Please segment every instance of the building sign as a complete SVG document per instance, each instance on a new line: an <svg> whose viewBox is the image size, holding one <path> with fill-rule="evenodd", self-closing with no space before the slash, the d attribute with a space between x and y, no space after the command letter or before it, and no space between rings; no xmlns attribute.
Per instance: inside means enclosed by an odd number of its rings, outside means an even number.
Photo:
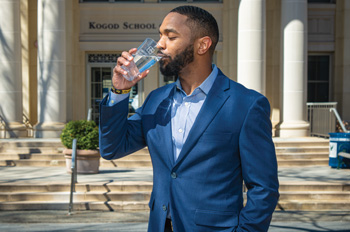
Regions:
<svg viewBox="0 0 350 232"><path fill-rule="evenodd" d="M159 27L159 25L155 23L132 23L128 22L118 23L111 23L99 22L92 21L88 22L88 29L91 30L110 30L115 31L120 30L118 31L129 30L157 30Z"/></svg>

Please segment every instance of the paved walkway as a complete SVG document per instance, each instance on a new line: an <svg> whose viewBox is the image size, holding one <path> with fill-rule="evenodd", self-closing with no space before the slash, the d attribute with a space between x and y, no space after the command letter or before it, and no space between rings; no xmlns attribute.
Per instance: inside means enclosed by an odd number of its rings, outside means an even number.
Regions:
<svg viewBox="0 0 350 232"><path fill-rule="evenodd" d="M71 174L67 173L65 167L0 167L0 183L17 183L21 182L30 183L41 183L50 182L63 183L70 182L71 178ZM279 167L279 182L291 181L296 182L313 181L328 182L326 183L337 182L350 183L350 169L335 169L324 166L313 166L309 167ZM117 168L100 168L100 172L97 174L78 174L78 182L81 183L89 182L90 183L94 182L113 181L113 182L120 181L152 181L153 175L152 168Z"/></svg>
<svg viewBox="0 0 350 232"><path fill-rule="evenodd" d="M129 232L146 232L147 228L148 212L111 212L89 211L79 211L69 216L66 211L0 211L0 231L12 232L23 231L61 231L106 231ZM286 212L276 211L273 216L272 222L270 227L269 232L318 232L325 231L350 232L350 215L345 212Z"/></svg>

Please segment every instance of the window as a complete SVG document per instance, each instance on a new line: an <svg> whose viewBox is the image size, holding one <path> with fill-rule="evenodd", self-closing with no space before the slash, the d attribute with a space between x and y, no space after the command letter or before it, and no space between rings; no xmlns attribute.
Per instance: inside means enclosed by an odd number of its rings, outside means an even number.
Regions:
<svg viewBox="0 0 350 232"><path fill-rule="evenodd" d="M322 3L320 4L324 3L329 4L330 3L331 4L335 4L336 2L336 0L308 0L308 3Z"/></svg>
<svg viewBox="0 0 350 232"><path fill-rule="evenodd" d="M330 55L308 55L308 85L307 102L329 102L329 98L330 92L329 94L330 84Z"/></svg>
<svg viewBox="0 0 350 232"><path fill-rule="evenodd" d="M197 2L209 2L207 3L214 2L222 2L222 0L159 0L159 2L186 2L190 3Z"/></svg>
<svg viewBox="0 0 350 232"><path fill-rule="evenodd" d="M107 3L122 2L143 2L143 0L79 0L80 3Z"/></svg>

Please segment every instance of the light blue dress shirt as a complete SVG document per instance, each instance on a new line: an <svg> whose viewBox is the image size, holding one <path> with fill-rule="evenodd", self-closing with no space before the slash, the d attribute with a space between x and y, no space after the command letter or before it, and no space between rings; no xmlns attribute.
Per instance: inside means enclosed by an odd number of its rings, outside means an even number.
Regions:
<svg viewBox="0 0 350 232"><path fill-rule="evenodd" d="M176 82L176 87L173 99L171 115L171 119L172 137L174 153L174 162L178 158L184 144L192 127L201 108L216 78L218 71L216 65L213 65L213 70L211 74L206 78L204 82L193 91L191 95L187 95L182 88L179 78Z"/></svg>
<svg viewBox="0 0 350 232"><path fill-rule="evenodd" d="M171 113L171 120L172 136L174 156L174 161L176 161L180 153L185 142L199 112L215 80L218 73L218 69L216 65L212 64L212 73L203 81L203 83L194 90L191 95L187 95L182 88L179 78L175 84L174 93L172 106ZM112 106L125 99L129 96L129 93L125 94L115 94L110 91L109 96L108 106Z"/></svg>

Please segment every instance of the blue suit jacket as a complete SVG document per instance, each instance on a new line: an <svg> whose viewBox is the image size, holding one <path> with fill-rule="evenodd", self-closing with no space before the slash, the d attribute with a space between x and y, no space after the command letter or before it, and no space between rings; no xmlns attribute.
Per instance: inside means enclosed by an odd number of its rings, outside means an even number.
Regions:
<svg viewBox="0 0 350 232"><path fill-rule="evenodd" d="M148 145L153 165L153 189L149 203L150 211L149 226L148 231L155 232L163 232L168 209L170 211L175 232L210 231L267 231L279 197L276 156L271 134L270 107L267 99L259 93L248 89L226 77L220 71L202 107L183 147L178 159L174 161L171 130L171 107L174 90L174 84L170 84L155 90L149 94L143 105L132 118L127 119L128 109L128 98L111 107L106 105L106 98L101 102L100 113L100 146L101 156L106 159L118 159ZM246 207L243 207L243 180L248 190Z"/></svg>

